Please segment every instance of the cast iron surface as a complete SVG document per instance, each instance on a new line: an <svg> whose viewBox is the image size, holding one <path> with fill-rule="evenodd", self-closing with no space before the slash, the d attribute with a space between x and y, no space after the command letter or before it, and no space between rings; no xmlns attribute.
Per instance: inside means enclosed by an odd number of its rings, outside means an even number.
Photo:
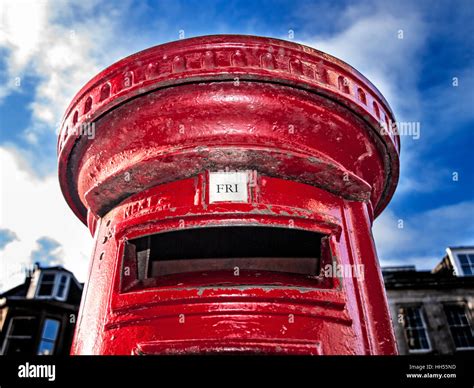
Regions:
<svg viewBox="0 0 474 388"><path fill-rule="evenodd" d="M305 181L351 198L364 200L371 196L376 216L384 208L392 196L398 181L399 138L390 124L395 121L387 102L374 86L357 71L342 61L309 47L276 39L231 35L192 38L150 48L119 61L94 77L74 98L65 114L58 142L60 182L64 194L70 206L82 221L86 222L86 208L91 206L94 216L100 216L127 196L156 184L192 175L207 168L228 166L245 168L247 164L258 164L265 171L265 164L289 164L284 155L271 156L272 152L289 153L287 145L294 151L302 151L300 155L291 155L306 162L307 176L292 174L285 169L273 171L273 175ZM114 150L109 143L108 148L118 160L107 158L94 162L101 173L97 180L82 174L76 163L85 158L84 151L95 140L89 140L82 134L81 127L95 122L98 132L111 130L108 116L128 102L129 111L122 110L119 115L130 118L139 96L153 100L154 109L148 109L156 121L135 119L126 125L134 125L137 132L143 131L143 124L155 127L154 156L148 139L144 139L143 149L135 154L136 143ZM191 168L180 168L180 173L171 174L166 168L152 180L132 174L136 188L116 187L123 182L122 175L135 169L145 170L135 160L152 159L162 167L163 146L176 165L182 165L182 159L190 159ZM377 178L370 174L371 167L332 155L332 151L341 147L342 142L346 153L361 159L370 158L375 151L383 166ZM334 112L336 104L342 121L357 122L358 129L344 129L345 122L338 123L333 117L324 117L323 106ZM227 136L227 147L232 146L229 157L217 155L224 146L209 151L201 147L212 147L222 143L221 135ZM244 160L236 166L235 155L243 155L238 146L242 144L266 149L262 153L245 150ZM166 136L182 134L173 142L160 141L155 132L168 128ZM339 137L341 131L349 138L326 144L327 148L309 143ZM301 138L276 134L280 143L275 146L270 134L292 130ZM132 142L119 133L108 137L121 144ZM95 196L94 187L105 197L87 200L86 195ZM167 98L175 98L173 107L166 106ZM244 123L236 123L235 116L249 119ZM172 157L173 147L183 147L181 155L179 149ZM263 115L256 117L255 110L265 110ZM205 161L197 159L209 158L218 160ZM120 192L122 197L114 196L113 192ZM333 178L324 175L327 170ZM176 111L168 116L169 109ZM253 94L244 88L255 90ZM203 141L204 133L209 136Z"/></svg>

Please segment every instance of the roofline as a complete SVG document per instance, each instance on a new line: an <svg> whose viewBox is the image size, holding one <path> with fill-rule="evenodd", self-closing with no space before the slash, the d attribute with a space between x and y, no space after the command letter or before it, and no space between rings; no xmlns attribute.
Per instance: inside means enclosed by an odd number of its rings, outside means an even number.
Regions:
<svg viewBox="0 0 474 388"><path fill-rule="evenodd" d="M44 267L39 266L38 269L42 271L61 271L69 273L77 285L82 289L84 283L80 283L75 276L73 272L67 269L62 266L58 266Z"/></svg>
<svg viewBox="0 0 474 388"><path fill-rule="evenodd" d="M78 287L79 287L82 291L84 287L84 283L79 282L77 278L75 276L73 272L67 269L62 266L58 266L42 267L39 265L33 269L32 272L33 272L38 269L38 270L43 271L58 271L67 272L71 277ZM11 288L0 293L0 297L6 297L5 294L17 288L24 286L28 277L29 276L25 276L25 278L23 282L15 286L11 287Z"/></svg>

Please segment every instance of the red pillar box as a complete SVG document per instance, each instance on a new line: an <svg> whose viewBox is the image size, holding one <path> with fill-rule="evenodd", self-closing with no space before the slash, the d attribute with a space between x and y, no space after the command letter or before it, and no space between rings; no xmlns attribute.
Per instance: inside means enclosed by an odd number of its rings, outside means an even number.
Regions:
<svg viewBox="0 0 474 388"><path fill-rule="evenodd" d="M397 353L371 230L372 220L385 208L396 188L399 170L399 141L389 105L375 87L354 69L336 58L305 46L274 39L245 36L207 36L160 45L125 58L97 75L76 95L65 115L58 143L60 183L68 204L96 238L71 354L189 354L220 353L307 354L392 354Z"/></svg>

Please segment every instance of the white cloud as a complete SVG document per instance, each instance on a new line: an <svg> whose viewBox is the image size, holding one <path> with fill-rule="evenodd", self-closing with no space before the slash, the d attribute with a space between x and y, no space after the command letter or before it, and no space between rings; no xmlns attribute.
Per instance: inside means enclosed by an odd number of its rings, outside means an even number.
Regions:
<svg viewBox="0 0 474 388"><path fill-rule="evenodd" d="M452 182L452 172L449 168L442 166L435 166L435 162L426 157L424 158L419 154L419 149L412 149L411 152L406 152L402 147L401 159L400 157L401 167L401 175L396 192L398 196L416 193L429 193L438 190L444 186L449 182Z"/></svg>
<svg viewBox="0 0 474 388"><path fill-rule="evenodd" d="M0 193L0 225L16 235L16 239L8 243L0 252L0 289L4 290L21 283L24 279L23 268L31 266L33 253L41 249L40 239L45 237L60 242L61 246L53 249L50 253L56 261L60 261L82 281L84 281L88 262L92 249L92 238L86 227L75 217L62 196L56 174L51 174L42 179L38 178L35 173L24 167L29 164L17 151L4 147L0 147L0 179L2 186Z"/></svg>
<svg viewBox="0 0 474 388"><path fill-rule="evenodd" d="M455 204L447 205L421 212L411 214L407 217L400 217L388 208L378 217L374 224L373 231L379 257L383 265L408 264L416 264L419 268L432 269L435 264L440 261L443 256L446 247L460 245L474 245L474 225L471 220L474 213L474 201L465 201Z"/></svg>
<svg viewBox="0 0 474 388"><path fill-rule="evenodd" d="M2 1L0 9L0 20L1 24L0 33L0 45L9 49L9 57L7 62L9 74L18 74L24 70L33 56L37 54L41 47L42 32L47 28L47 14L48 10L44 1L29 1L15 0L13 1Z"/></svg>
<svg viewBox="0 0 474 388"><path fill-rule="evenodd" d="M420 15L415 12L399 12L389 13L385 10L375 9L368 13L365 5L360 11L355 7L349 7L338 17L352 21L338 32L330 36L315 36L306 40L306 44L344 60L363 74L380 90L396 113L401 115L417 113L417 97L418 92L416 86L420 62L419 53L425 42L427 33ZM403 31L403 39L399 39L399 30ZM411 121L416 120L412 116Z"/></svg>
<svg viewBox="0 0 474 388"><path fill-rule="evenodd" d="M97 0L75 0L67 2L58 2L49 0L39 1L5 0L1 4L0 18L1 22L0 47L6 50L5 60L7 81L0 91L0 99L15 90L15 80L30 76L36 77L38 82L34 92L34 100L30 107L32 111L32 127L27 129L26 139L34 143L42 131L55 130L64 112L75 93L99 71L123 55L113 43L119 22L110 6L96 7ZM82 16L68 23L66 18L73 10ZM22 88L23 83L18 88Z"/></svg>

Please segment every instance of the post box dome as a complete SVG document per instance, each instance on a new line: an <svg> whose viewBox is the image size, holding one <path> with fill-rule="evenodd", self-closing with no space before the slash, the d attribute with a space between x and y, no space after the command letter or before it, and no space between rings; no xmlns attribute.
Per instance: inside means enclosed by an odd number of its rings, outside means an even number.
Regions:
<svg viewBox="0 0 474 388"><path fill-rule="evenodd" d="M100 73L84 86L74 98L64 116L58 141L59 173L62 190L71 208L82 221L86 222L88 209L91 217L100 217L123 199L155 185L189 176L210 168L256 169L267 174L308 183L345 197L360 200L369 200L376 215L387 205L396 187L399 173L399 140L390 107L376 88L355 69L338 59L309 47L277 39L249 36L224 35L193 38L156 46L125 58Z"/></svg>

